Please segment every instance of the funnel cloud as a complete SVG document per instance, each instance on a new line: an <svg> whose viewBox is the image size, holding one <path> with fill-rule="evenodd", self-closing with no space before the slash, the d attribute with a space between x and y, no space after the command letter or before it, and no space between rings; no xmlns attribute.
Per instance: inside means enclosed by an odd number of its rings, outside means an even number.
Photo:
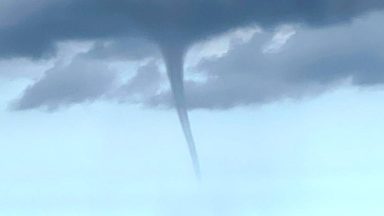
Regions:
<svg viewBox="0 0 384 216"><path fill-rule="evenodd" d="M193 165L194 170L197 178L200 178L201 175L199 162L195 144L190 125L187 109L184 92L184 79L183 74L184 52L183 48L166 46L162 48L163 56L166 64L167 72L171 86L173 94L175 105L178 115L186 140L188 144L189 150Z"/></svg>

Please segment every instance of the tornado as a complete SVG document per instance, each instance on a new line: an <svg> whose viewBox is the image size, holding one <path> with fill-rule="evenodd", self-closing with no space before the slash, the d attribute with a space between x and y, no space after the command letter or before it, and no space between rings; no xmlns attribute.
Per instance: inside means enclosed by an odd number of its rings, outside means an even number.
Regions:
<svg viewBox="0 0 384 216"><path fill-rule="evenodd" d="M197 179L201 179L200 163L199 162L198 155L189 120L184 90L184 63L185 49L180 46L165 46L161 48L167 72L168 78L170 83L174 101L175 106L185 139L188 145L188 148L193 167L194 173Z"/></svg>

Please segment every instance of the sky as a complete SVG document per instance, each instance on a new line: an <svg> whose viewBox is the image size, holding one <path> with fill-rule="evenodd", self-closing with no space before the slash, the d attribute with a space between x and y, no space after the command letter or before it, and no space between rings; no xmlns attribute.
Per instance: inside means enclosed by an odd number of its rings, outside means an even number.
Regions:
<svg viewBox="0 0 384 216"><path fill-rule="evenodd" d="M11 216L71 215L88 216L141 215L145 216L200 215L280 216L321 215L383 215L382 201L384 173L383 167L384 140L381 129L384 122L383 107L384 57L383 2L378 0L352 1L340 0L288 1L225 1L173 0L155 1L116 0L107 2L99 0L47 0L21 1L0 0L0 215ZM201 181L195 178L187 144L174 106L188 109L201 170ZM169 69L180 62L184 68L183 88L175 88ZM186 100L180 104L174 96L179 94ZM183 56L178 63L173 53Z"/></svg>

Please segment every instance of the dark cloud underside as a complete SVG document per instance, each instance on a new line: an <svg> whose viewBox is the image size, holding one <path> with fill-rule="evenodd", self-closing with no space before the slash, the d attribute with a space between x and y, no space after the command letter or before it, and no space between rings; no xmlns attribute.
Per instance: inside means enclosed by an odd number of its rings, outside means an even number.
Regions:
<svg viewBox="0 0 384 216"><path fill-rule="evenodd" d="M31 13L18 19L17 23L0 27L0 57L8 57L27 56L37 58L54 54L54 45L58 42L68 40L114 39L133 36L145 37L151 39L164 46L186 46L200 39L234 28L253 23L267 27L271 27L277 24L294 22L317 26L345 21L369 11L381 9L384 5L383 0L267 0L164 0L160 1L150 0L55 0L47 1ZM24 7L21 3L18 8Z"/></svg>

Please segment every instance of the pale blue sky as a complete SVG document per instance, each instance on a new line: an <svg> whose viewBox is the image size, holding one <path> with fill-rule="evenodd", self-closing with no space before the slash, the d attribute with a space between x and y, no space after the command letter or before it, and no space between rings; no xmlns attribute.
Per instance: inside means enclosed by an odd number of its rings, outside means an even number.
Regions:
<svg viewBox="0 0 384 216"><path fill-rule="evenodd" d="M381 203L382 199L384 174L382 168L384 147L381 127L384 123L382 93L381 89L361 90L347 86L316 98L298 102L292 101L278 102L260 107L239 108L228 111L195 111L190 114L200 155L203 172L203 180L199 185L194 178L183 137L176 116L172 111L146 110L133 106L102 102L78 105L55 113L47 113L39 111L11 112L2 108L0 116L2 122L0 138L2 147L0 162L1 178L0 215L155 215L288 215L380 215L384 213ZM18 94L17 85L2 80L1 91L6 93L1 99L2 105Z"/></svg>

